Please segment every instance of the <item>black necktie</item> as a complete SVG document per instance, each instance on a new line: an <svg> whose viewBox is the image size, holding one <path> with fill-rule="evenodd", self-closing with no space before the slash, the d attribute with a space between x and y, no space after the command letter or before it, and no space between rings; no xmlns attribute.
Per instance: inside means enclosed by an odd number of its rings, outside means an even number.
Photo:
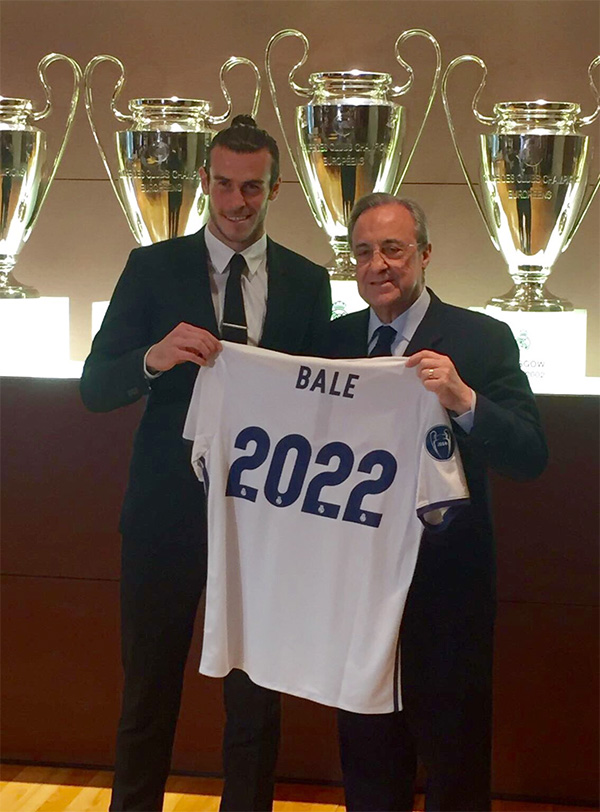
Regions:
<svg viewBox="0 0 600 812"><path fill-rule="evenodd" d="M241 286L241 275L246 266L245 258L236 252L231 259L229 265L229 274L226 285L221 334L222 339L233 342L247 344L247 325Z"/></svg>
<svg viewBox="0 0 600 812"><path fill-rule="evenodd" d="M377 337L376 343L369 355L371 357L390 356L392 355L391 346L398 332L392 327L388 325L381 325L374 333Z"/></svg>

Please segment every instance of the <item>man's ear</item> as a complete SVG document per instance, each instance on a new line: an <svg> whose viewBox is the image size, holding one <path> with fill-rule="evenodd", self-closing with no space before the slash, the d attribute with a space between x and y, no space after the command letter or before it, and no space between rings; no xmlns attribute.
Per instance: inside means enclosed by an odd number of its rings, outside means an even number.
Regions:
<svg viewBox="0 0 600 812"><path fill-rule="evenodd" d="M422 257L422 266L423 272L430 261L431 257L432 247L431 243L428 243L426 247L421 251Z"/></svg>
<svg viewBox="0 0 600 812"><path fill-rule="evenodd" d="M281 182L281 177L278 177L275 183L269 193L268 200L272 201L276 199L279 193Z"/></svg>
<svg viewBox="0 0 600 812"><path fill-rule="evenodd" d="M209 191L209 177L204 167L199 168L199 173L202 189L204 194L208 195Z"/></svg>

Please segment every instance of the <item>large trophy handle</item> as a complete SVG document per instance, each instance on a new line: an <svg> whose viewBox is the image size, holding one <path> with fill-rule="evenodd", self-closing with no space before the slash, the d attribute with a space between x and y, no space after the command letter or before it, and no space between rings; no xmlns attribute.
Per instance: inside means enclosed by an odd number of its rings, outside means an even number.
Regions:
<svg viewBox="0 0 600 812"><path fill-rule="evenodd" d="M600 92L595 82L592 74L595 68L600 65L600 55L599 55L593 59L588 68L588 74L591 91L595 98L597 105L595 111L588 116L582 117L578 120L580 125L588 125L594 122L600 112Z"/></svg>
<svg viewBox="0 0 600 812"><path fill-rule="evenodd" d="M600 187L600 172L586 203L582 207L579 214L574 223L567 239L561 251L566 250L570 244L593 201ZM585 125L593 123L600 112L600 92L593 79L592 72L600 63L600 54L591 63L588 69L589 80L592 91L596 98L597 104L596 110L588 116L579 118L580 125Z"/></svg>
<svg viewBox="0 0 600 812"><path fill-rule="evenodd" d="M410 76L405 84L396 88L390 93L390 97L396 98L407 92L412 85L414 78L414 72L411 66L401 57L399 49L401 44L406 40L414 36L423 37L430 41L436 51L436 64L429 97L424 116L407 159L397 182L393 193L397 194L412 160L413 156L421 137L433 103L439 82L441 70L441 50L438 42L429 32L423 29L410 29L402 33L395 42L395 55L397 60Z"/></svg>
<svg viewBox="0 0 600 812"><path fill-rule="evenodd" d="M225 75L235 66L239 64L245 64L251 67L255 73L256 81L256 85L252 110L252 117L255 118L258 110L261 96L261 77L259 69L253 61L244 57L231 56L222 66L220 72L220 85L222 93L227 105L225 113L219 116L208 116L207 121L211 124L220 124L226 121L231 114L232 106L232 100L225 83Z"/></svg>
<svg viewBox="0 0 600 812"><path fill-rule="evenodd" d="M464 175L477 208L482 218L490 238L495 248L500 251L500 246L487 218L484 208L477 194L459 146L451 115L447 94L447 84L450 74L456 66L464 62L472 61L477 63L483 70L483 75L480 85L473 98L472 110L476 118L483 124L490 125L495 124L495 119L481 114L477 108L478 101L485 84L487 73L487 68L484 62L479 57L467 54L456 58L448 65L442 79L441 90L442 99L453 143Z"/></svg>
<svg viewBox="0 0 600 812"><path fill-rule="evenodd" d="M313 95L310 90L299 85L294 80L294 76L297 70L305 64L308 55L309 45L307 37L301 32L295 29L283 29L272 36L267 45L265 53L265 67L271 95L275 111L289 155L306 198L313 215L318 223L322 222L320 215L313 204L308 182L292 148L285 129L277 98L277 92L271 69L271 50L276 42L290 36L300 39L304 46L304 52L301 60L293 66L288 75L289 84L297 95L309 98Z"/></svg>
<svg viewBox="0 0 600 812"><path fill-rule="evenodd" d="M37 220L39 214L64 153L74 120L79 96L82 74L79 64L71 58L59 53L51 53L42 58L38 66L38 75L46 95L46 104L42 111L31 113L32 120L37 121L42 119L49 115L52 110L52 91L46 77L46 68L55 61L66 61L70 66L73 72L73 87L69 112L66 121L65 132L51 168L49 171L44 170L44 176L41 181L35 205L24 235L24 241L27 239Z"/></svg>
<svg viewBox="0 0 600 812"><path fill-rule="evenodd" d="M266 69L268 77L272 95L275 96L275 88L270 67L270 53L273 46L278 40L291 36L301 40L304 46L304 52L301 60L293 66L288 75L288 80L291 87L298 95L309 98L313 95L310 89L297 84L294 79L295 72L305 64L309 50L309 43L307 37L301 32L295 29L283 29L272 36L267 45L265 56ZM279 112L275 97L274 99L276 112Z"/></svg>
<svg viewBox="0 0 600 812"><path fill-rule="evenodd" d="M84 71L84 95L86 111L91 130L111 185L132 232L137 241L141 243L141 236L135 223L131 217L123 199L120 189L115 180L99 135L96 129L93 118L93 100L91 83L92 75L98 64L105 61L111 62L117 65L120 71L120 76L115 86L110 103L110 107L117 120L124 122L133 122L133 116L122 113L116 108L116 102L121 92L125 82L125 71L123 63L116 57L109 55L98 55L90 60Z"/></svg>

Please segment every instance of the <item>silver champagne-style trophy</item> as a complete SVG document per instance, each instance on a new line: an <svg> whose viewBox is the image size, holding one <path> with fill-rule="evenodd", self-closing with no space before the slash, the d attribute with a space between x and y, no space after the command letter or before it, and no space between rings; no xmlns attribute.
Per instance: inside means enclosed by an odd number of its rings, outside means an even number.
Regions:
<svg viewBox="0 0 600 812"><path fill-rule="evenodd" d="M428 31L411 28L400 35L395 44L395 57L408 74L408 80L401 87L393 87L391 74L355 70L311 73L306 88L295 81L295 73L306 61L309 49L308 39L302 32L286 28L272 36L267 46L265 56L267 76L275 110L297 176L316 221L329 237L334 253L334 265L329 269L332 279L352 279L354 275L347 235L349 215L356 201L364 195L375 191L396 194L408 169L432 106L441 71L441 54L438 42ZM430 94L423 119L408 157L402 163L402 156L406 114L404 107L394 101L409 91L413 83L414 71L400 56L400 47L404 41L414 36L425 37L435 48L436 64ZM296 149L292 148L284 127L271 68L271 52L275 43L286 37L299 38L305 47L303 57L289 72L288 79L291 89L309 102L295 108Z"/></svg>
<svg viewBox="0 0 600 812"><path fill-rule="evenodd" d="M19 299L40 296L33 287L20 284L13 275L13 270L21 250L31 233L47 195L63 155L75 115L82 75L79 65L71 58L56 52L43 57L38 65L38 75L46 96L45 106L39 111L34 110L33 102L29 99L0 97L0 299ZM53 161L48 151L46 133L33 125L48 116L53 110L51 88L46 75L47 68L56 61L67 61L73 72L73 86L69 111L63 136Z"/></svg>
<svg viewBox="0 0 600 812"><path fill-rule="evenodd" d="M486 81L487 68L482 59L473 55L463 55L453 60L446 69L442 82L442 97L452 139L466 180L493 244L506 260L513 285L505 295L493 297L487 304L505 311L566 311L574 309L572 304L551 294L546 287L546 281L558 256L568 247L583 219L599 187L600 177L585 200L591 155L590 137L580 133L581 127L591 124L600 112L600 95L591 73L600 63L600 55L593 60L588 69L590 85L597 102L596 111L584 117L579 105L571 102L531 101L501 102L494 105L493 116L482 115L477 106ZM480 159L479 163L481 200L477 194L459 146L449 107L447 85L450 74L460 63L475 62L483 69L483 77L471 104L476 120L494 130L479 135Z"/></svg>
<svg viewBox="0 0 600 812"><path fill-rule="evenodd" d="M129 101L129 114L118 111L116 103L125 82L125 70L121 60L109 55L98 55L89 62L84 72L85 104L91 129L111 184L136 241L143 246L173 237L194 233L206 220L206 201L201 188L199 171L205 164L209 145L215 133L213 126L224 123L231 114L231 98L225 83L225 74L239 63L250 66L255 73L256 83L252 113L255 117L260 100L261 78L257 66L248 58L232 56L220 68L220 86L227 108L222 115L213 115L211 101L181 98L140 98ZM130 126L113 134L113 144L116 151L117 170L113 172L95 125L92 90L92 75L98 64L109 61L117 65L121 72L109 105L117 120Z"/></svg>

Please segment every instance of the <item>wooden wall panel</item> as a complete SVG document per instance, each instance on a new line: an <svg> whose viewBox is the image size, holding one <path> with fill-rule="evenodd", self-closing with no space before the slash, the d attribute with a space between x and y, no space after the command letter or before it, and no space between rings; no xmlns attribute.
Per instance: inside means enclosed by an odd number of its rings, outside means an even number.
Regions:
<svg viewBox="0 0 600 812"><path fill-rule="evenodd" d="M556 603L500 603L496 628L494 714L494 786L497 791L523 797L577 799L596 802L599 783L598 721L599 715L598 686L598 613L595 607L560 604L555 596Z"/></svg>
<svg viewBox="0 0 600 812"><path fill-rule="evenodd" d="M501 601L547 604L566 604L591 607L598 605L598 578L599 566L598 517L600 513L600 494L598 458L600 418L600 399L596 397L539 397L538 402L549 441L550 461L547 470L538 480L525 483L515 482L496 476L492 477L495 527L497 536L498 596Z"/></svg>
<svg viewBox="0 0 600 812"><path fill-rule="evenodd" d="M118 527L120 506L126 482L133 433L141 412L140 403L119 411L100 416L87 412L78 396L79 381L71 380L16 379L3 378L1 392L3 430L1 451L3 476L2 497L3 571L10 574L50 576L116 580L119 576L120 561Z"/></svg>
<svg viewBox="0 0 600 812"><path fill-rule="evenodd" d="M104 415L89 415L79 403L77 381L2 379L2 502L4 546L2 600L3 644L2 693L4 758L111 765L119 700L118 581L119 542L115 524L126 473L132 431L140 412L137 406ZM553 458L547 471L536 483L493 482L497 522L500 600L496 651L494 789L498 793L593 802L596 784L597 699L597 543L598 398L539 398ZM220 742L223 719L220 683L197 675L201 643L200 617L187 667L182 711L174 755L174 769L217 773L220 767ZM278 769L281 776L317 780L339 780L333 710L285 697L282 751Z"/></svg>
<svg viewBox="0 0 600 812"><path fill-rule="evenodd" d="M118 582L68 578L4 576L1 581L3 658L2 679L3 757L42 763L46 761L70 763L111 764L113 759L113 740L118 718L118 699L120 688L118 598Z"/></svg>

